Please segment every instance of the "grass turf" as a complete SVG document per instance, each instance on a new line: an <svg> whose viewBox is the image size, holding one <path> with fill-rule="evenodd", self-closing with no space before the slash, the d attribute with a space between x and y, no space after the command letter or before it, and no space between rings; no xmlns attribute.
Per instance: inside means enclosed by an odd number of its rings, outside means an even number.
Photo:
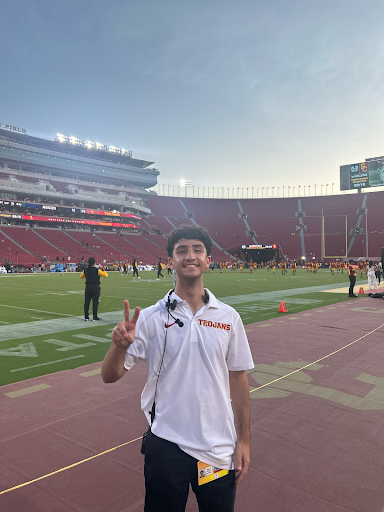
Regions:
<svg viewBox="0 0 384 512"><path fill-rule="evenodd" d="M50 274L0 275L0 385L11 383L54 372L77 367L102 360L110 344L110 335L115 322L83 323L84 282L77 273ZM286 300L289 314L351 299L345 294L326 293L312 288L319 286L349 286L347 273L331 275L328 270L319 270L317 274L309 273L303 269L298 269L295 277L290 270L284 277L279 270L274 274L270 271L258 269L252 273L236 271L214 271L204 276L204 283L219 299L223 299L237 310L246 325L278 316L278 307L281 300ZM123 300L128 298L132 307L138 306L145 308L162 298L172 286L172 277L157 281L155 272L141 272L141 279L133 280L131 275L125 276L112 271L107 279L102 279L102 291L99 314L103 319L103 314L110 312L122 312ZM42 335L38 329L47 320L52 320L58 331ZM68 318L71 322L71 331L62 327L68 324Z"/></svg>

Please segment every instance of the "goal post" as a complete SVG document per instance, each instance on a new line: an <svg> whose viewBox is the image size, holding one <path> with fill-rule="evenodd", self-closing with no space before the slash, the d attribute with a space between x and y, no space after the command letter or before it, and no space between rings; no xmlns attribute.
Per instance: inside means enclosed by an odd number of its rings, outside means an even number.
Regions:
<svg viewBox="0 0 384 512"><path fill-rule="evenodd" d="M347 215L330 216L334 221L337 224L333 226L334 231L330 233L328 232L328 228L326 225L326 218L328 217L323 215L322 218L322 234L321 232L323 252L322 256L323 260L326 259L336 259L340 258L342 259L347 257L348 245L348 228ZM343 243L344 254L338 255L326 255L326 237L332 236L337 237L337 244L339 244L339 248ZM336 231L341 228L342 225L344 233ZM333 245L332 249L334 249L335 243L329 245Z"/></svg>

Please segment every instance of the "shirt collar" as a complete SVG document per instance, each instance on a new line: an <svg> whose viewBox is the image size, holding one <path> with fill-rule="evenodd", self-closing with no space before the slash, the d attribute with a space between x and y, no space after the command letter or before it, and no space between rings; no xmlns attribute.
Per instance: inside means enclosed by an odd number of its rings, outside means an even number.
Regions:
<svg viewBox="0 0 384 512"><path fill-rule="evenodd" d="M219 308L218 300L216 298L213 294L212 292L205 288L207 292L209 297L208 308ZM183 300L174 292L173 292L170 297L171 302L175 299L178 303L187 302ZM165 303L168 301L168 297L171 290L165 295L164 299Z"/></svg>

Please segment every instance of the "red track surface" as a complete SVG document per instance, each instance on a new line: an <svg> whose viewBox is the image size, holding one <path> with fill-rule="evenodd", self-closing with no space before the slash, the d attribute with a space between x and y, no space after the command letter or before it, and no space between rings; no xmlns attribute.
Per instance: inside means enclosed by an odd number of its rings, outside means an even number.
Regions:
<svg viewBox="0 0 384 512"><path fill-rule="evenodd" d="M380 300L360 298L336 306L320 308L247 326L251 349L257 367L250 372L249 381L254 388L283 376L280 380L251 393L252 459L250 471L237 491L236 512L382 512L384 505L384 327L371 331L384 323L384 306ZM146 367L136 367L121 381L113 385L103 385L99 375L84 377L79 374L101 367L96 364L2 387L0 397L1 423L0 492L55 471L141 436L146 429L146 421L140 409L140 394L146 379ZM138 440L79 465L25 486L0 495L0 511L5 512L132 512L144 510L143 459ZM359 341L318 362L319 367L310 367L288 376L296 367L288 368L288 362L313 362L355 341ZM7 393L44 383L52 387L12 399ZM187 506L188 512L198 510L192 493Z"/></svg>

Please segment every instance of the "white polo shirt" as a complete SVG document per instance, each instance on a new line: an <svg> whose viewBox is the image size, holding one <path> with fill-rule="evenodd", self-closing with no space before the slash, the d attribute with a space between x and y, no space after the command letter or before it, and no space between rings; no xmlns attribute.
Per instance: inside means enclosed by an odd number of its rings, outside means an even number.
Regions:
<svg viewBox="0 0 384 512"><path fill-rule="evenodd" d="M165 354L157 389L155 418L151 431L157 436L175 443L185 452L197 459L223 469L234 469L233 456L237 439L232 408L230 400L229 371L238 371L252 369L254 365L242 321L238 313L231 307L217 300L212 293L207 290L210 300L194 316L186 300L181 300L174 292L171 297L171 302L176 298L177 306L172 313L174 317L180 319L185 325L180 328L176 323L166 329L165 324L171 324L175 321L169 316L165 305L168 298L168 294L156 304L142 311L137 323L134 343L128 348L125 358L125 367L128 371L137 362L146 362L149 368L147 382L141 396L141 407L150 424L150 412L153 404L156 382L163 354L165 339L167 335Z"/></svg>

